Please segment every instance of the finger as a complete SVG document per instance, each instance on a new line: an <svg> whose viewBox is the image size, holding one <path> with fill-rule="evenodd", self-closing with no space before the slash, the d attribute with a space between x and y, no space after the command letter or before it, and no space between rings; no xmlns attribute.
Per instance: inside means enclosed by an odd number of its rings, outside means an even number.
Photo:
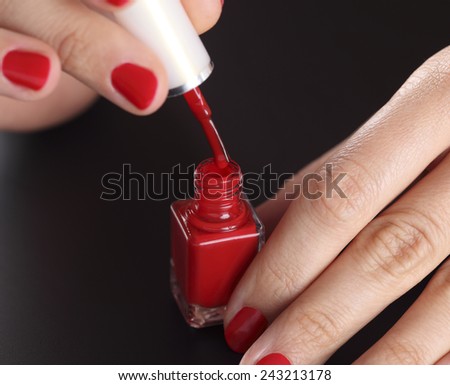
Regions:
<svg viewBox="0 0 450 385"><path fill-rule="evenodd" d="M450 334L447 329L450 324L450 278L450 259L439 269L423 292L411 307L391 329L373 346L354 363L357 364L394 364L398 365L405 364L421 365L426 364L433 364L449 351L450 345Z"/></svg>
<svg viewBox="0 0 450 385"><path fill-rule="evenodd" d="M264 225L265 229L266 238L269 237L287 210L291 202L297 198L300 192L302 181L307 175L312 173L316 170L332 156L337 151L344 145L341 142L340 144L331 149L296 173L294 177L286 181L283 187L278 191L274 197L269 199L259 206L256 209L258 216Z"/></svg>
<svg viewBox="0 0 450 385"><path fill-rule="evenodd" d="M266 238L270 237L273 231L289 207L291 202L297 198L301 191L302 181L317 170L321 165L326 163L335 154L344 147L345 143L344 141L331 149L296 173L294 177L287 180L282 188L278 191L274 197L267 200L262 204L256 208L257 213L265 227ZM447 150L436 158L413 183L418 182L423 177L433 170L450 151Z"/></svg>
<svg viewBox="0 0 450 385"><path fill-rule="evenodd" d="M182 0L183 5L190 18L196 29L199 34L203 33L212 28L217 22L220 17L222 10L223 0Z"/></svg>
<svg viewBox="0 0 450 385"><path fill-rule="evenodd" d="M48 0L44 2L37 2L33 0L24 0L20 2L10 1L12 5L6 7L8 11L0 13L0 24L47 42L59 55L64 71L70 74L126 110L136 114L143 115L153 112L164 102L168 92L165 72L158 60L148 48L112 21L89 9L80 2L69 0Z"/></svg>
<svg viewBox="0 0 450 385"><path fill-rule="evenodd" d="M97 94L87 87L67 74L62 72L61 78L53 92L48 96L42 99L30 103L26 101L12 99L7 97L0 97L0 130L5 131L18 131L27 132L51 127L62 123L79 114L93 103L97 98Z"/></svg>
<svg viewBox="0 0 450 385"><path fill-rule="evenodd" d="M182 0L183 5L198 33L203 33L212 28L217 22L222 12L223 0ZM84 0L85 3L98 9L109 12L113 12L119 9L124 8L132 4L136 0Z"/></svg>
<svg viewBox="0 0 450 385"><path fill-rule="evenodd" d="M293 364L313 364L322 363L353 335L391 303L422 280L450 254L450 235L447 230L450 226L450 157L447 157L427 176L397 202L386 210L361 232L334 263L276 319L272 325L250 349L244 358L243 363L253 363L271 353L283 353ZM450 313L448 306L450 291L448 287L448 271L444 269L442 275L437 277L433 288L429 289L436 297L436 303L422 302L418 309L423 310L429 305L430 312L419 316L422 322L427 315L429 319L422 327L426 329L448 324ZM423 359L437 360L449 346L450 336L440 338L444 339L440 345L435 341L441 330L430 331L429 349L424 345ZM438 317L433 317L433 310L442 305L448 308ZM443 292L437 296L437 281ZM443 284L443 276L447 279ZM415 309L413 315L419 312ZM410 315L406 320L412 320Z"/></svg>
<svg viewBox="0 0 450 385"><path fill-rule="evenodd" d="M0 94L12 98L26 101L42 99L51 93L56 86L60 76L60 63L56 54L50 47L39 40L0 28Z"/></svg>
<svg viewBox="0 0 450 385"><path fill-rule="evenodd" d="M450 90L448 71L450 60L450 49L446 49L428 61L410 78L389 103L352 136L347 143L328 160L332 171L324 165L316 172L321 181L311 180L314 189L306 190L293 202L264 248L255 259L236 288L229 303L225 319L226 330L225 335L231 349L245 351L249 343L240 343L242 323L232 323L231 319L244 307L251 307L270 322L318 277L320 273L330 264L349 243L373 218L411 183L435 158L447 148L450 142L449 118L447 113ZM335 177L341 178L339 193L327 191ZM252 326L246 325L244 330L252 330ZM249 340L254 340L258 333L254 333ZM314 199L312 192L320 195Z"/></svg>
<svg viewBox="0 0 450 385"><path fill-rule="evenodd" d="M450 352L448 353L437 362L436 365L450 365Z"/></svg>
<svg viewBox="0 0 450 385"><path fill-rule="evenodd" d="M85 4L94 8L108 12L113 12L131 5L135 0L82 0Z"/></svg>

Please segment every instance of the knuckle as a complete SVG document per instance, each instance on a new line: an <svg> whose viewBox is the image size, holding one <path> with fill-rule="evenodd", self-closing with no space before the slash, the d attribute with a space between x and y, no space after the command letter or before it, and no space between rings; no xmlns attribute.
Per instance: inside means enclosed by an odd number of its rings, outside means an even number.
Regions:
<svg viewBox="0 0 450 385"><path fill-rule="evenodd" d="M450 46L448 46L433 56L424 63L423 69L430 81L432 87L439 89L450 90Z"/></svg>
<svg viewBox="0 0 450 385"><path fill-rule="evenodd" d="M446 47L431 57L417 69L399 90L399 95L413 98L414 99L422 99L427 97L430 95L441 95L441 99L444 103L446 109L449 102L447 102L450 91L450 46ZM416 90L420 91L417 94Z"/></svg>
<svg viewBox="0 0 450 385"><path fill-rule="evenodd" d="M321 309L322 310L315 309L303 313L299 316L297 315L295 320L297 325L298 334L302 344L305 346L309 346L311 349L318 350L328 349L337 343L341 334L342 334L343 328L342 322L340 322L335 314L332 315L325 310Z"/></svg>
<svg viewBox="0 0 450 385"><path fill-rule="evenodd" d="M427 260L427 256L433 256L435 247L432 238L430 227L434 225L424 217L409 215L392 214L386 217L380 217L373 222L373 226L375 230L370 231L357 238L357 247L361 248L364 252L356 254L357 261L362 268L363 272L373 277L378 281L384 282L388 284L396 283L407 277L412 277L420 274L420 268Z"/></svg>
<svg viewBox="0 0 450 385"><path fill-rule="evenodd" d="M88 42L86 28L85 26L78 26L78 28L72 29L61 35L55 43L55 48L61 62L63 68L67 70L73 70L83 59L87 54Z"/></svg>
<svg viewBox="0 0 450 385"><path fill-rule="evenodd" d="M450 300L450 259L436 272L428 285L427 290L431 290L434 298L442 298L448 304Z"/></svg>
<svg viewBox="0 0 450 385"><path fill-rule="evenodd" d="M366 212L376 193L374 186L376 185L372 176L364 166L347 156L341 156L334 161L328 164L328 169L322 167L318 172L322 181L316 182L314 187L319 194L317 199L309 200L311 208L316 218L321 218L328 223L330 218L340 223L347 223ZM344 195L336 194L332 194L329 183L324 182L333 178L329 171L332 170L333 175L343 175L343 177L339 182L339 187Z"/></svg>
<svg viewBox="0 0 450 385"><path fill-rule="evenodd" d="M389 364L417 365L424 364L426 363L426 354L417 344L413 344L405 340L397 338L393 338L385 342L383 348L385 359Z"/></svg>

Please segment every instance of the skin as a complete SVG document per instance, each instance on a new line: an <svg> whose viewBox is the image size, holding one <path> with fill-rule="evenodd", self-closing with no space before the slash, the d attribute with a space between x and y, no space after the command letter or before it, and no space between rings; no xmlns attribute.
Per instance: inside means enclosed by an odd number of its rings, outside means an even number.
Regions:
<svg viewBox="0 0 450 385"><path fill-rule="evenodd" d="M29 131L40 129L59 124L79 114L93 103L99 94L105 97L123 109L137 115L147 115L153 113L164 103L168 92L166 75L159 61L147 47L108 18L104 17L105 12L118 10L105 0L86 0L81 2L74 0L0 0L0 63L8 52L17 48L42 54L51 59L51 72L46 85L38 92L14 85L0 74L0 130ZM110 76L112 70L124 62L130 62L152 70L158 78L158 87L154 101L147 109L141 111L120 95L111 85ZM222 10L221 0L183 0L182 2L199 34L208 31L218 20ZM127 6L135 0L130 0Z"/></svg>
<svg viewBox="0 0 450 385"><path fill-rule="evenodd" d="M296 178L299 182L304 175L312 172L325 175L325 163L333 164L334 173L347 173L340 186L348 199L335 195L312 200L302 196L286 202L284 191L280 191L275 200L267 202L257 210L271 235L266 245L256 258L237 287L229 303L225 321L225 327L242 307L247 306L260 310L270 322L270 326L244 355L242 364L253 364L268 354L281 352L294 364L322 364L352 336L391 303L418 283L443 262L450 253L450 113L450 46L432 57L416 71L386 105L348 139L301 171ZM450 259L440 267L423 293L391 330L357 360L355 364L420 364L449 363L450 337L448 327L450 320ZM313 191L325 192L324 182L316 182Z"/></svg>
<svg viewBox="0 0 450 385"><path fill-rule="evenodd" d="M347 175L340 185L348 199L337 197L309 200L302 196L292 201L285 200L285 193L294 181L289 182L275 198L257 209L271 237L262 252L257 256L234 292L226 315L225 326L244 305L259 309L270 322L270 326L245 354L241 363L251 365L269 353L283 353L293 364L317 364L325 362L339 347L388 305L420 281L444 261L450 253L450 158L448 151L450 144L450 48L446 47L422 65L383 108L349 138L299 172L296 181L312 171L324 175L324 163L332 163L335 172L343 172ZM101 94L130 113L146 116L160 108L167 95L166 76L158 60L149 49L100 13L115 9L104 0L87 0L82 3L72 0L0 0L0 61L9 50L19 47L44 54L51 59L51 74L44 88L36 92L15 86L0 75L0 130L30 131L56 125L82 112ZM359 364L450 364L450 307L450 261L446 261L439 269L421 296L385 336L355 362ZM111 70L125 60L153 70L160 83L154 101L146 110L139 110L118 94L110 85ZM211 28L219 18L222 9L221 0L184 0L183 4L200 34ZM314 186L317 191L324 191L325 186L319 182Z"/></svg>

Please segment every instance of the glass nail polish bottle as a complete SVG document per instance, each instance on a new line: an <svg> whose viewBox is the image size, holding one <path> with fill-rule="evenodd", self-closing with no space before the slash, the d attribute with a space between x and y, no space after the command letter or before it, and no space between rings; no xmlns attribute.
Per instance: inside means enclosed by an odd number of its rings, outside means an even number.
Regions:
<svg viewBox="0 0 450 385"><path fill-rule="evenodd" d="M194 199L174 202L171 208L171 285L173 294L188 324L193 327L200 328L221 323L226 305L234 288L250 263L264 242L264 229L253 208L242 192L243 177L239 165L231 161L224 167L218 167L214 159L208 159L199 165L194 173L195 193Z"/></svg>

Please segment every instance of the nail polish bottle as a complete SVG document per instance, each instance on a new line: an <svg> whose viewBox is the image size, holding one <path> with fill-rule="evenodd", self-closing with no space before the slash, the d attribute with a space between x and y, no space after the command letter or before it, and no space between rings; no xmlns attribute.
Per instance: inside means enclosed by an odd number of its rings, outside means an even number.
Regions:
<svg viewBox="0 0 450 385"><path fill-rule="evenodd" d="M169 85L169 96L175 96L183 94L193 89L201 84L209 77L213 70L213 64L209 55L188 16L180 0L134 0L132 4L115 12L114 17L117 22L151 49L162 63L167 73Z"/></svg>
<svg viewBox="0 0 450 385"><path fill-rule="evenodd" d="M224 167L218 167L214 159L209 159L199 164L194 174L195 192L194 199L174 202L171 208L171 285L173 294L185 319L190 326L198 328L220 324L228 301L234 288L250 263L264 242L264 229L253 208L242 192L242 175L239 165L231 161Z"/></svg>
<svg viewBox="0 0 450 385"><path fill-rule="evenodd" d="M254 210L242 192L242 175L239 165L230 161L212 120L210 110L198 86L208 78L214 69L210 57L183 7L180 0L135 0L131 5L114 13L116 21L155 52L167 71L170 97L184 94L192 111L202 125L215 157L200 164L195 173L195 183L196 193L194 199L175 202L171 207L171 285L173 294L188 324L196 328L222 323L225 307L236 284L264 242L264 229Z"/></svg>

